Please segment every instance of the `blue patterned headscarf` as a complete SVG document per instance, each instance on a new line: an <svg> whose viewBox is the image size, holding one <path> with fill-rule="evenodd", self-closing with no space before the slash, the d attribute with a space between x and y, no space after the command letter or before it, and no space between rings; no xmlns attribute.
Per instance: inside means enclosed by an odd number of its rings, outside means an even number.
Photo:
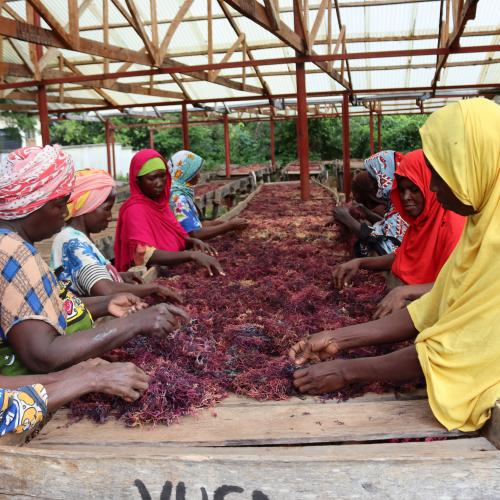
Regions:
<svg viewBox="0 0 500 500"><path fill-rule="evenodd" d="M403 158L402 154L396 151L386 150L373 155L364 161L364 165L366 170L377 182L378 189L376 197L386 202L390 202L390 196L395 176L395 172L397 167Z"/></svg>
<svg viewBox="0 0 500 500"><path fill-rule="evenodd" d="M168 161L168 168L172 178L171 197L176 194L182 194L194 201L194 189L190 186L189 181L193 179L203 166L204 160L199 156L187 150L183 150L172 155Z"/></svg>

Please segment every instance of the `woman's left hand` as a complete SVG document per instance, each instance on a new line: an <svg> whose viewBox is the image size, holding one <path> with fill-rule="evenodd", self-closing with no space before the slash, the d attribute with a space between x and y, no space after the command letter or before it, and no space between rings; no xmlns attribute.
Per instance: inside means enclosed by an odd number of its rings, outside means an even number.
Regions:
<svg viewBox="0 0 500 500"><path fill-rule="evenodd" d="M196 238L190 238L189 237L188 242L191 246L192 250L197 251L198 251L214 256L218 255L218 253L215 248L208 244L203 241Z"/></svg>
<svg viewBox="0 0 500 500"><path fill-rule="evenodd" d="M130 293L122 293L112 297L108 304L108 310L109 314L118 318L125 317L135 312L148 307L147 303L138 297Z"/></svg>
<svg viewBox="0 0 500 500"><path fill-rule="evenodd" d="M345 364L344 360L334 360L330 361L326 361L295 371L293 376L294 378L293 384L299 392L315 395L336 391L345 387L348 383L344 368Z"/></svg>
<svg viewBox="0 0 500 500"><path fill-rule="evenodd" d="M349 208L342 206L338 206L333 208L333 211L334 219L339 222L344 224L348 222L352 217L350 213L349 212Z"/></svg>
<svg viewBox="0 0 500 500"><path fill-rule="evenodd" d="M140 273L128 271L120 273L121 278L123 279L124 283L131 284L143 284L144 282L140 275Z"/></svg>
<svg viewBox="0 0 500 500"><path fill-rule="evenodd" d="M386 316L400 309L406 307L408 298L405 292L405 286L398 286L389 292L378 305L378 306L374 314L374 319L378 319Z"/></svg>

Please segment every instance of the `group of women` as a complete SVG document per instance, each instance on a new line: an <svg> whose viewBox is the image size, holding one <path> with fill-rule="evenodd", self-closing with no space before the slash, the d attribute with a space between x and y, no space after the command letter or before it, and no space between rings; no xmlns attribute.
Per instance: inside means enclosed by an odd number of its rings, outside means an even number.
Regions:
<svg viewBox="0 0 500 500"><path fill-rule="evenodd" d="M116 195L114 181L102 170L74 171L72 160L58 145L41 148L24 148L9 154L0 166L0 383L0 433L28 430L49 411L89 391L101 391L133 401L147 388L147 375L131 363L108 363L98 357L137 335L162 335L177 328L187 315L176 303L183 301L175 291L163 286L142 283L136 271L153 265L172 266L192 260L212 274L225 274L215 251L205 240L230 231L246 229L246 220L201 222L194 203L194 190L204 161L190 151L180 151L166 161L156 150L141 150L130 163L130 196L120 209L114 247L114 264L105 258L90 238L107 227ZM500 337L496 326L500 317L500 264L496 257L500 248L499 216L500 178L500 111L497 105L482 98L454 103L433 114L421 130L423 149L405 154L386 150L366 160L365 170L352 180L356 208L337 207L334 216L360 238L355 247L356 258L334 269L333 284L340 288L347 285L359 269L386 270L394 287L378 307L374 322L314 334L291 347L290 356L301 368L294 373L294 383L299 391L315 394L333 391L353 382L388 381L396 382L425 376L431 408L439 421L449 429L473 430L483 426L500 391ZM397 342L415 338L415 344L385 356L349 360L335 359L342 350L364 345ZM51 270L43 261L33 243L55 235L51 256ZM166 302L148 308L141 298L155 293ZM116 318L97 326L94 319L110 314Z"/></svg>

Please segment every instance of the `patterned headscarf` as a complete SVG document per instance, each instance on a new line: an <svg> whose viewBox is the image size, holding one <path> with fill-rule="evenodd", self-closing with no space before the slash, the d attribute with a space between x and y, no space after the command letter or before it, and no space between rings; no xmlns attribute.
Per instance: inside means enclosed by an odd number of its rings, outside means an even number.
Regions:
<svg viewBox="0 0 500 500"><path fill-rule="evenodd" d="M8 154L0 164L0 219L11 220L22 218L34 212L51 200L68 195L72 192L74 184L74 165L71 156L64 152L59 145L42 147L35 146L20 148Z"/></svg>
<svg viewBox="0 0 500 500"><path fill-rule="evenodd" d="M108 197L115 186L115 182L107 172L97 169L84 169L76 172L74 191L73 192L68 203L68 219L92 212L105 202Z"/></svg>
<svg viewBox="0 0 500 500"><path fill-rule="evenodd" d="M396 168L403 158L403 155L397 151L387 150L375 154L365 160L364 165L366 170L377 182L378 187L377 198L384 201L389 202Z"/></svg>
<svg viewBox="0 0 500 500"><path fill-rule="evenodd" d="M194 189L189 185L189 181L193 179L203 166L204 160L199 156L189 151L183 150L174 154L168 161L168 166L172 181L171 196L181 193L190 199L194 199Z"/></svg>

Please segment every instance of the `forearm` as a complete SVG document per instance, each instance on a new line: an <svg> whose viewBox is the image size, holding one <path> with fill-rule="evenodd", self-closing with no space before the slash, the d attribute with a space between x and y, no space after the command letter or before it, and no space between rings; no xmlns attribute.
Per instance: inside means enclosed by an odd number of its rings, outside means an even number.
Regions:
<svg viewBox="0 0 500 500"><path fill-rule="evenodd" d="M156 249L154 252L148 262L148 266L157 265L171 266L191 261L193 260L192 252L188 250L184 251L176 252L170 252Z"/></svg>
<svg viewBox="0 0 500 500"><path fill-rule="evenodd" d="M91 291L93 296L89 297L81 297L82 301L90 312L93 318L97 319L108 315L108 305L111 297L106 295L111 295L112 292L108 294L93 293L94 286Z"/></svg>
<svg viewBox="0 0 500 500"><path fill-rule="evenodd" d="M37 383L44 385L55 383L59 380L57 373L49 373L45 374L24 375L12 376L0 376L0 387L7 389L17 389L23 386L36 384Z"/></svg>
<svg viewBox="0 0 500 500"><path fill-rule="evenodd" d="M89 330L78 332L71 335L55 335L44 347L33 351L22 361L33 373L46 373L59 370L90 358L98 357L107 352L122 345L141 332L131 317L126 319L115 319Z"/></svg>
<svg viewBox="0 0 500 500"><path fill-rule="evenodd" d="M338 346L340 350L343 350L370 345L376 345L393 343L411 339L416 336L417 331L406 308L404 308L380 319L362 324L350 326L336 330L332 332L332 338Z"/></svg>
<svg viewBox="0 0 500 500"><path fill-rule="evenodd" d="M406 300L415 300L419 298L423 295L428 292L432 289L434 283L432 281L431 283L411 285L407 285L403 286L403 290L404 294Z"/></svg>
<svg viewBox="0 0 500 500"><path fill-rule="evenodd" d="M363 210L365 211L366 219L372 224L373 224L382 220L384 218L383 217L376 213L366 208Z"/></svg>
<svg viewBox="0 0 500 500"><path fill-rule="evenodd" d="M360 264L360 269L373 270L377 271L382 270L390 270L395 259L395 255L396 254L392 253L381 256L373 257L367 257L358 259Z"/></svg>
<svg viewBox="0 0 500 500"><path fill-rule="evenodd" d="M59 373L51 374L56 376L56 379L51 382L46 383L42 382L38 382L44 384L48 397L48 410L51 412L56 410L63 405L71 401L88 393L96 390L98 384L93 373L82 373L77 376L75 375L67 377L61 376L57 376Z"/></svg>
<svg viewBox="0 0 500 500"><path fill-rule="evenodd" d="M151 284L127 283L121 282L117 282L110 280L100 280L95 284L94 284L91 290L91 295L107 296L122 293L131 293L138 297L144 297L155 293L156 289L155 285ZM106 303L106 308L109 301L110 297L108 297L108 301Z"/></svg>
<svg viewBox="0 0 500 500"><path fill-rule="evenodd" d="M416 349L414 345L398 350L386 355L367 358L361 358L346 360L339 360L342 364L341 368L347 383L395 382L406 382L423 376Z"/></svg>
<svg viewBox="0 0 500 500"><path fill-rule="evenodd" d="M210 239L220 235L231 231L233 226L228 222L222 222L215 225L205 226L195 231L189 233L191 237L199 239L204 240Z"/></svg>
<svg viewBox="0 0 500 500"><path fill-rule="evenodd" d="M226 223L226 221L218 219L214 219L216 220L205 220L202 222L202 226L205 228L206 227L211 227L220 225Z"/></svg>

